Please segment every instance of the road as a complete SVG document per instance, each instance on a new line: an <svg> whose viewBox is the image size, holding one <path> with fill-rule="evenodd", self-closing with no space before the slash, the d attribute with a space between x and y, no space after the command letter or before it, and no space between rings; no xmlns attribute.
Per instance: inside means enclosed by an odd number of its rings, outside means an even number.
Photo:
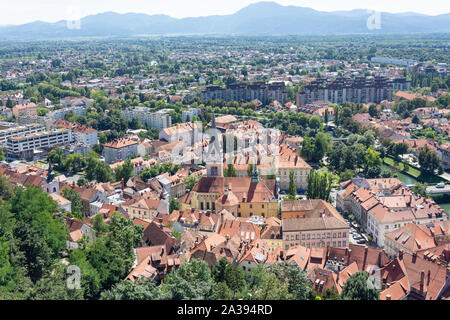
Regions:
<svg viewBox="0 0 450 320"><path fill-rule="evenodd" d="M428 186L426 189L427 193L432 194L437 194L450 193L450 184L446 184L445 187L446 188L436 188L436 186Z"/></svg>

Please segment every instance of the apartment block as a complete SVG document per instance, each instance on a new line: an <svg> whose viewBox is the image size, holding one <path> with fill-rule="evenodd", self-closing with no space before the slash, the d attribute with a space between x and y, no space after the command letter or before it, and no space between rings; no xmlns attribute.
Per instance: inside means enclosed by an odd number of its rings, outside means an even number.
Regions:
<svg viewBox="0 0 450 320"><path fill-rule="evenodd" d="M381 76L377 76L372 78L366 77L357 77L353 79L340 77L333 80L321 78L315 80L301 88L297 95L296 103L299 107L308 104L312 104L317 101L322 101L327 100L333 103L341 104L345 102L362 103L379 103L384 100L392 100L393 82L386 77Z"/></svg>
<svg viewBox="0 0 450 320"><path fill-rule="evenodd" d="M114 141L104 144L104 151L105 161L108 163L113 163L127 159L133 156L138 154L137 145L138 147L138 142L132 139L128 138L121 138Z"/></svg>
<svg viewBox="0 0 450 320"><path fill-rule="evenodd" d="M149 128L160 130L172 126L171 117L168 113L169 109L165 109L154 112L150 112L149 108L141 107L137 107L133 109L129 109L122 111L122 115L125 120L130 121L134 119L138 119L141 123Z"/></svg>
<svg viewBox="0 0 450 320"><path fill-rule="evenodd" d="M44 131L26 135L22 136L8 137L6 144L6 152L8 157L13 158L23 158L28 159L33 158L34 150L42 148L50 148L63 145L68 144L73 142L73 138L71 130L61 129L51 131Z"/></svg>
<svg viewBox="0 0 450 320"><path fill-rule="evenodd" d="M44 127L38 124L28 124L30 125L11 127L0 130L0 144L2 145L6 144L8 138L12 137L23 136L45 131Z"/></svg>
<svg viewBox="0 0 450 320"><path fill-rule="evenodd" d="M284 82L279 82L267 83L260 81L256 82L248 83L238 83L228 84L225 88L215 85L211 86L207 86L205 90L201 94L202 100L221 100L230 101L249 102L254 100L258 100L265 104L275 100L283 104L284 104L287 98L287 94Z"/></svg>

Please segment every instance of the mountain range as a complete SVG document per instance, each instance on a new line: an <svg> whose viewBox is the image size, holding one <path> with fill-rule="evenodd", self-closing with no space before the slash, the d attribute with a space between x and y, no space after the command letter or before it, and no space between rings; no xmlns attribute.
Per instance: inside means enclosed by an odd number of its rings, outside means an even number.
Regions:
<svg viewBox="0 0 450 320"><path fill-rule="evenodd" d="M129 36L154 34L159 35L187 35L191 34L216 35L295 35L366 34L445 33L450 32L450 13L433 16L410 12L394 14L383 12L379 14L379 28L368 28L367 22L372 14L365 10L338 11L328 12L318 11L310 8L294 6L283 6L273 2L258 2L229 15L218 15L190 18L177 19L166 15L151 15L139 13L129 13L123 14L108 12L86 16L79 21L80 28L69 28L67 21L63 20L53 23L38 21L21 25L0 26L0 40L23 40L86 37ZM372 19L371 23L377 23L376 19Z"/></svg>

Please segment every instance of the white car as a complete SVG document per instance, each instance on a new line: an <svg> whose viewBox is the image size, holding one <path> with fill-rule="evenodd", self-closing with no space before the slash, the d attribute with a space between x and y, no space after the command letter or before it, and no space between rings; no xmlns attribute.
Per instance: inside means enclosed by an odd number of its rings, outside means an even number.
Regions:
<svg viewBox="0 0 450 320"><path fill-rule="evenodd" d="M445 184L444 183L440 183L436 185L436 188L445 188Z"/></svg>

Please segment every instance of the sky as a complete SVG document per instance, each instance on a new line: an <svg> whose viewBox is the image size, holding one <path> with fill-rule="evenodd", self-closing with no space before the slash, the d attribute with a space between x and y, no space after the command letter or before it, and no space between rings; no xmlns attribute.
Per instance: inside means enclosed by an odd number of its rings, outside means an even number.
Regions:
<svg viewBox="0 0 450 320"><path fill-rule="evenodd" d="M74 20L87 15L109 11L122 13L135 12L151 14L165 14L176 18L231 14L248 5L261 0L0 0L0 25L13 24L21 24L38 20L49 22L54 22L62 20ZM338 0L274 0L280 5L292 5L312 8L321 11L327 11L361 9L369 9L378 11L395 13L404 12L416 12L431 15L435 15L450 12L450 1L445 0Z"/></svg>

